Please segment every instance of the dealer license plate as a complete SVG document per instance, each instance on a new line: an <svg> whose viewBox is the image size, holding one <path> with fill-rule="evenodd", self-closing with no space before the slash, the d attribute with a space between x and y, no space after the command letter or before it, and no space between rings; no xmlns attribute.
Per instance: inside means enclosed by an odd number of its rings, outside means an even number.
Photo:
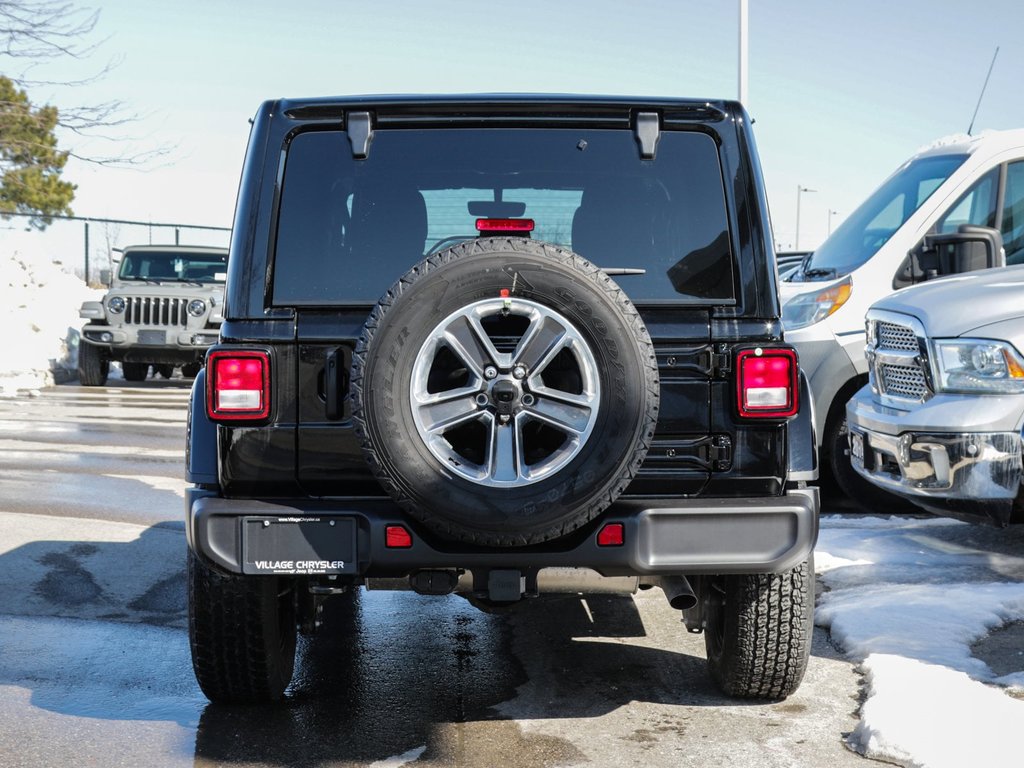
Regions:
<svg viewBox="0 0 1024 768"><path fill-rule="evenodd" d="M356 526L353 518L311 517L245 517L242 522L243 574L314 575L354 574L356 570Z"/></svg>
<svg viewBox="0 0 1024 768"><path fill-rule="evenodd" d="M857 466L864 467L864 439L863 435L857 432L851 431L850 436L851 459Z"/></svg>

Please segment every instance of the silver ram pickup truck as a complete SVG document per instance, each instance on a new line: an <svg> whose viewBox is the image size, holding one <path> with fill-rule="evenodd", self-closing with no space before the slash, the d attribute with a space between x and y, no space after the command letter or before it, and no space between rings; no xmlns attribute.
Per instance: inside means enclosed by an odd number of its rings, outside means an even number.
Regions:
<svg viewBox="0 0 1024 768"><path fill-rule="evenodd" d="M218 340L223 308L223 295L227 266L227 248L169 245L146 245L125 248L118 268L102 301L84 302L79 316L88 321L82 330L78 359L79 380L83 386L102 386L106 381L111 361L120 361L126 381L144 381L151 370L169 379L176 365L181 365L184 376L196 376L208 348Z"/></svg>
<svg viewBox="0 0 1024 768"><path fill-rule="evenodd" d="M851 460L857 472L876 485L897 494L934 514L1004 526L1012 522L1024 522L1024 494L1022 490L1022 429L1024 421L1024 265L943 278L897 292L872 305L866 319L869 382L847 404Z"/></svg>

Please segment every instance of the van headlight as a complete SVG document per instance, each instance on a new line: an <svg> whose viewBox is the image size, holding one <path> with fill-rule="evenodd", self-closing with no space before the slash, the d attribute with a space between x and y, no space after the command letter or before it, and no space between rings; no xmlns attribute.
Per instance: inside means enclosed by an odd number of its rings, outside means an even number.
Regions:
<svg viewBox="0 0 1024 768"><path fill-rule="evenodd" d="M782 317L785 330L790 331L805 327L821 321L835 312L846 303L852 292L852 280L849 275L842 280L821 289L796 295L783 306Z"/></svg>
<svg viewBox="0 0 1024 768"><path fill-rule="evenodd" d="M946 392L1008 394L1024 393L1024 360L1016 349L1007 342L983 339L940 339L933 342L933 364L937 389Z"/></svg>

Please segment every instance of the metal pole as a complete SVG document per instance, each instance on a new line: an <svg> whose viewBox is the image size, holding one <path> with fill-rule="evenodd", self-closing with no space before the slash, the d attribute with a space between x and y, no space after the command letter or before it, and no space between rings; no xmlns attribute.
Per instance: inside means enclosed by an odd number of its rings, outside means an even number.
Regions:
<svg viewBox="0 0 1024 768"><path fill-rule="evenodd" d="M738 100L745 105L748 99L748 0L739 0L739 43L738 72Z"/></svg>
<svg viewBox="0 0 1024 768"><path fill-rule="evenodd" d="M795 235L794 250L798 251L799 249L800 212L802 187L799 183L798 185L796 213L796 224Z"/></svg>
<svg viewBox="0 0 1024 768"><path fill-rule="evenodd" d="M175 228L175 245L179 245L180 243L180 228L176 227Z"/></svg>
<svg viewBox="0 0 1024 768"><path fill-rule="evenodd" d="M796 219L796 232L795 237L794 250L799 251L800 217L801 197L801 192L816 192L816 190L804 187L798 183L798 185Z"/></svg>
<svg viewBox="0 0 1024 768"><path fill-rule="evenodd" d="M89 240L89 222L84 222L84 281L87 286L89 283L90 270L89 259L89 251L90 247Z"/></svg>

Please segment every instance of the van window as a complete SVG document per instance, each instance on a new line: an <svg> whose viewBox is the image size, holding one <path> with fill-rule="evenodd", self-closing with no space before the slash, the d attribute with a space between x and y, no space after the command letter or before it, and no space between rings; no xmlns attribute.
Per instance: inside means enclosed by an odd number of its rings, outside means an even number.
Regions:
<svg viewBox="0 0 1024 768"><path fill-rule="evenodd" d="M989 172L964 193L952 207L940 220L936 228L937 233L952 233L957 231L959 226L966 224L994 228L996 217L996 199L998 187L999 170L996 168Z"/></svg>
<svg viewBox="0 0 1024 768"><path fill-rule="evenodd" d="M907 220L966 160L967 155L939 155L920 158L908 163L893 174L833 232L809 258L791 279L798 281L809 279L829 279L849 273L869 260Z"/></svg>
<svg viewBox="0 0 1024 768"><path fill-rule="evenodd" d="M1006 186L1004 196L1004 205L1001 218L1001 230L1003 237L1007 265L1024 263L1024 160L1008 164L1006 178Z"/></svg>
<svg viewBox="0 0 1024 768"><path fill-rule="evenodd" d="M709 135L694 131L663 131L655 160L641 160L633 131L602 129L404 129L376 131L368 158L354 161L346 134L335 130L300 133L288 145L280 199L271 301L277 306L373 305L396 280L428 254L475 237L477 218L528 218L534 220L533 238L573 249L601 268L626 271L613 277L635 303L691 300L697 303L734 303L734 260L718 145Z"/></svg>

